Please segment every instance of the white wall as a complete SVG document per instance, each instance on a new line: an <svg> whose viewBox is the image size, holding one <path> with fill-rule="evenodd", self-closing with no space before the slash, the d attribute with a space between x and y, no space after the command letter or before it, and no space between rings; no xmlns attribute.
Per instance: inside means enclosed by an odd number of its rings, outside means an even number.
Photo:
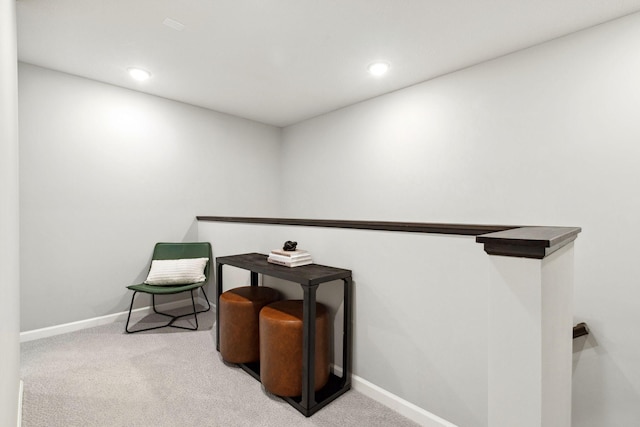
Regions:
<svg viewBox="0 0 640 427"><path fill-rule="evenodd" d="M574 361L573 426L585 427L640 425L640 336L635 329L640 319L640 299L638 251L640 199L637 195L640 152L640 13L622 19L285 128L283 134L282 169L289 171L282 181L282 216L339 219L373 219L407 221L580 226L584 228L576 243L575 322L587 321L593 334L585 341L578 341ZM399 391L397 370L409 362L384 332L368 326L368 341L379 344L365 355L371 366L358 362L359 375L392 392ZM416 377L415 383L404 384L398 395L460 425L483 425L482 416L472 422L456 413L468 410L458 390L443 390L449 399L425 399L425 393L439 393L432 383ZM394 296L411 293L416 300L429 298L455 310L459 305L447 286L436 282L417 289L405 281L393 282ZM371 301L359 294L355 302L361 323L372 326L384 321L376 314L363 312ZM444 361L442 366L434 366L433 375L453 369L458 360L447 349L434 346L435 357ZM384 269L377 259L354 266L354 275ZM416 307L412 307L395 319L402 335ZM378 243L358 237L348 245L369 250ZM485 396L481 393L469 399L474 409ZM424 269L440 261L424 256ZM464 320L471 324L485 321L469 314ZM386 269L402 259L402 252L397 252ZM444 322L442 332L454 334L456 330ZM376 371L376 361L389 361L393 370L385 363ZM389 250L380 242L380 254ZM418 352L419 343L407 343Z"/></svg>
<svg viewBox="0 0 640 427"><path fill-rule="evenodd" d="M19 75L20 133L20 168L22 307L22 331L101 316L126 310L132 294L124 287L144 279L154 242L197 240L196 215L273 215L277 210L280 129L176 102L21 63ZM150 303L142 297L140 306Z"/></svg>
<svg viewBox="0 0 640 427"><path fill-rule="evenodd" d="M15 12L15 0L1 0L0 5L0 294L0 426L16 426L18 419L19 374L20 359L19 347L20 305L19 237L18 134L16 31Z"/></svg>

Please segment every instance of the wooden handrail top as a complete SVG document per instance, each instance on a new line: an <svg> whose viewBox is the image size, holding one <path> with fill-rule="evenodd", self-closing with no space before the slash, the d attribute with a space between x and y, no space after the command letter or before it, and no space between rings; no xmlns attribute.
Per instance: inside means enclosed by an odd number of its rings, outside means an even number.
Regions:
<svg viewBox="0 0 640 427"><path fill-rule="evenodd" d="M581 231L581 227L560 227L497 225L408 222L378 221L310 219L260 217L208 216L197 216L197 221L207 221L252 224L286 225L337 228L437 234L476 236L476 242L484 244L484 251L491 255L495 255L541 259L547 256L575 240Z"/></svg>
<svg viewBox="0 0 640 427"><path fill-rule="evenodd" d="M460 235L469 235L474 236L516 228L520 226L440 223L405 222L385 221L350 220L307 219L285 218L258 217L213 216L197 216L197 221L204 221L282 225L286 225L320 227L354 229L424 233Z"/></svg>

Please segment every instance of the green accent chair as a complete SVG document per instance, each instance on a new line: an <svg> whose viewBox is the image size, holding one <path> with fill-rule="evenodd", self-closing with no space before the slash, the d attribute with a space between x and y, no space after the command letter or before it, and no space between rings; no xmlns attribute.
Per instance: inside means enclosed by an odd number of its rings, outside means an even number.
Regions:
<svg viewBox="0 0 640 427"><path fill-rule="evenodd" d="M152 260L167 260L193 258L208 258L204 271L206 279L200 282L187 284L175 285L152 285L144 283L128 286L126 287L134 292L132 298L125 330L128 333L133 333L151 330L166 327L171 327L190 330L198 330L198 324L197 314L209 311L211 307L207 296L203 288L208 282L211 269L212 257L211 245L207 242L196 242L194 243L157 243L154 248ZM136 330L129 330L129 324L135 296L138 292L143 293L150 294L152 299L152 306L155 313L171 318L167 324ZM158 311L156 307L155 298L156 295L167 295L180 293L188 291L191 293L192 307L194 311L185 314L176 316ZM200 289L207 303L207 308L203 310L197 311L194 298L194 290ZM193 315L195 319L195 328L176 325L174 323L178 318Z"/></svg>

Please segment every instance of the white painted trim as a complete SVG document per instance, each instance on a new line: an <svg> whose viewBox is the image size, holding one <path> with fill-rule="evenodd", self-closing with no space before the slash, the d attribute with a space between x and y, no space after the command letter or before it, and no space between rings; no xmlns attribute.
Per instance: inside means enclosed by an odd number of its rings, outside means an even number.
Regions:
<svg viewBox="0 0 640 427"><path fill-rule="evenodd" d="M119 321L125 321L128 315L128 311L125 311L117 313L78 321L19 333L21 343L54 336L89 328L112 323ZM157 305L156 307L164 310L168 310L179 307L184 306L187 301L191 304L190 299L176 301ZM132 310L132 313L140 313L144 315L152 313L152 306L148 306ZM205 305L203 297L198 297L197 303ZM215 310L215 305L211 304L212 310Z"/></svg>
<svg viewBox="0 0 640 427"><path fill-rule="evenodd" d="M22 423L22 410L23 396L24 384L22 380L20 380L19 383L19 391L18 402L17 423L17 427L21 427Z"/></svg>
<svg viewBox="0 0 640 427"><path fill-rule="evenodd" d="M352 373L352 388L357 391L372 399L397 412L403 416L420 425L426 427L457 427L456 425L409 402ZM342 368L332 364L331 368L334 374L338 376L342 376Z"/></svg>
<svg viewBox="0 0 640 427"><path fill-rule="evenodd" d="M422 426L429 427L457 427L456 425L447 421L442 418L423 409L373 384L366 380L355 375L352 375L352 383L353 389L373 399L406 417Z"/></svg>

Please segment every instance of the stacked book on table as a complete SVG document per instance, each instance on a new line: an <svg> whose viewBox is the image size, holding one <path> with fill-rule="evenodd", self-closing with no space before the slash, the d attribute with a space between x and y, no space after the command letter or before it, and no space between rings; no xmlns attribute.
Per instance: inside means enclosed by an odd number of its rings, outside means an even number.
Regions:
<svg viewBox="0 0 640 427"><path fill-rule="evenodd" d="M277 250L272 250L267 259L268 262L288 267L294 267L306 265L313 263L311 256L307 251L303 250L286 251L281 249L275 249Z"/></svg>

